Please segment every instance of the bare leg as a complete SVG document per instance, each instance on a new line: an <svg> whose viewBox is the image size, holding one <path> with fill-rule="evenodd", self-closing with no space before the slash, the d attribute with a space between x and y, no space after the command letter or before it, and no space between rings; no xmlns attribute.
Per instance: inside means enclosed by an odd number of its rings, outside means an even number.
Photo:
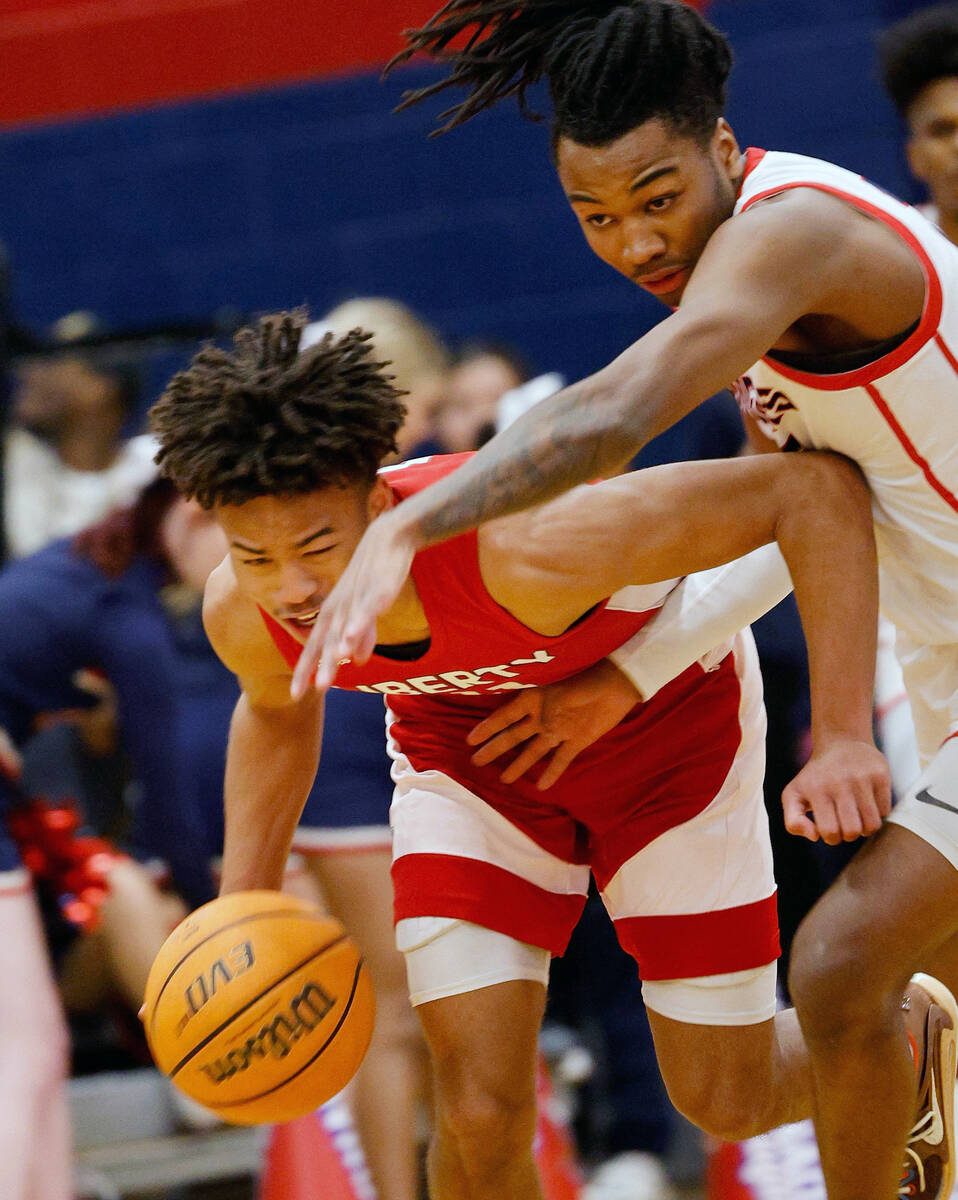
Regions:
<svg viewBox="0 0 958 1200"><path fill-rule="evenodd" d="M66 1081L68 1070L68 1037L50 969L40 923L32 892L0 896L0 1026L5 1033L0 1044L0 1195L6 1200L69 1200L72 1174L71 1131L67 1116Z"/></svg>
<svg viewBox="0 0 958 1200"><path fill-rule="evenodd" d="M124 1000L136 1012L141 1004L149 971L160 948L173 929L186 914L186 907L177 897L164 893L146 869L134 860L124 859L113 866L108 877L109 889L101 908L101 924L95 936L102 945L110 978Z"/></svg>
<svg viewBox="0 0 958 1200"><path fill-rule="evenodd" d="M375 987L377 1011L374 1038L354 1085L353 1104L359 1133L380 1200L415 1200L418 1188L417 1122L425 1065L425 1047L408 999L404 962L395 945L392 917L391 853L387 850L371 850L309 857L308 862L319 879L331 912L336 915L360 944Z"/></svg>
<svg viewBox="0 0 958 1200"><path fill-rule="evenodd" d="M689 1120L714 1137L733 1141L753 1137L774 1127L807 1118L812 1112L811 1078L807 1054L793 1009L777 1014L772 1020L745 1026L710 1026L681 1023L649 1010L648 1014L662 1075L673 1103Z"/></svg>
<svg viewBox="0 0 958 1200"><path fill-rule="evenodd" d="M813 1078L816 1130L830 1200L869 1200L896 1195L916 1100L916 1076L900 1010L902 991L913 972L930 968L934 954L954 936L958 909L958 873L942 855L910 831L887 823L852 861L804 921L793 945L790 987L809 1050Z"/></svg>
<svg viewBox="0 0 958 1200"><path fill-rule="evenodd" d="M423 1004L417 1009L428 1043L433 1066L437 1125L429 1151L430 1200L543 1200L532 1152L536 1118L535 1079L537 1037L545 1002L545 988L539 983L522 980L497 985Z"/></svg>

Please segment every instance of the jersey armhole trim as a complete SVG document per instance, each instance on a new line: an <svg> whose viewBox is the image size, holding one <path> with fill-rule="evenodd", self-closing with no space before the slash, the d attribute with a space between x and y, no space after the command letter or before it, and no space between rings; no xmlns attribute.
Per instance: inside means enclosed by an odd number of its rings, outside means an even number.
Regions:
<svg viewBox="0 0 958 1200"><path fill-rule="evenodd" d="M886 212L862 198L827 184L804 180L785 183L758 193L747 200L739 211L744 212L752 205L773 195L798 188L810 188L833 195L888 226L912 249L918 259L926 281L925 300L919 324L910 337L892 351L864 367L850 372L823 375L801 371L774 360L763 359L772 370L786 378L815 390L841 391L864 386L894 371L917 353L937 332L941 317L943 304L941 283L930 257L916 236L903 224Z"/></svg>

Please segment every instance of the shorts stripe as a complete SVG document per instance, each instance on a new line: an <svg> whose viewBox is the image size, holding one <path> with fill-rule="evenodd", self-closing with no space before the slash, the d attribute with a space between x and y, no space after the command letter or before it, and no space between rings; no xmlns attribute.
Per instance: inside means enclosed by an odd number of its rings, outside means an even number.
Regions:
<svg viewBox="0 0 958 1200"><path fill-rule="evenodd" d="M539 887L502 868L486 862L454 855L409 853L397 859L391 868L395 894L394 908L396 921L414 917L450 917L466 920L559 955L563 953L585 903L585 894L558 894Z"/></svg>
<svg viewBox="0 0 958 1200"><path fill-rule="evenodd" d="M699 913L624 917L614 922L621 945L636 959L642 980L671 980L729 973L757 968L776 960L781 952L778 927L776 892L762 900L723 910Z"/></svg>
<svg viewBox="0 0 958 1200"><path fill-rule="evenodd" d="M296 831L292 845L294 851L306 855L388 850L392 849L392 831L388 825L355 826L343 828L307 826L301 825Z"/></svg>

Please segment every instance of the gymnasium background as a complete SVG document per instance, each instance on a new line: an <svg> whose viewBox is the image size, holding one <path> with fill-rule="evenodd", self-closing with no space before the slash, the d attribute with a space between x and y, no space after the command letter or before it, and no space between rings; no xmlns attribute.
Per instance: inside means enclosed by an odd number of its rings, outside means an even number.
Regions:
<svg viewBox="0 0 958 1200"><path fill-rule="evenodd" d="M73 309L91 310L116 329L269 310L305 303L318 313L351 294L387 294L405 300L452 339L489 335L514 341L537 368L579 377L601 366L662 315L661 307L589 255L549 166L546 127L522 121L509 103L436 141L426 137L439 104L391 116L402 89L429 76L432 68L411 67L380 83L379 67L399 46L399 31L432 15L437 0L4 0L0 7L0 234L10 256L10 308L17 323L39 330ZM859 170L899 195L914 196L899 149L897 120L875 77L875 30L917 4L904 0L718 0L703 7L736 47L729 116L742 143L811 153Z"/></svg>

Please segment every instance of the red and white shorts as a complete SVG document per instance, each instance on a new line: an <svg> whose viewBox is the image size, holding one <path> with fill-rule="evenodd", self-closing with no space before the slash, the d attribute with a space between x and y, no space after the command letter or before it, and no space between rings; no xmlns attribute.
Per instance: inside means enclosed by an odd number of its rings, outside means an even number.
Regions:
<svg viewBox="0 0 958 1200"><path fill-rule="evenodd" d="M554 788L539 793L530 779L508 787L497 781L501 764L481 769L470 765L463 735L477 718L468 714L429 736L442 749L443 771L434 766L427 742L417 745L407 726L392 741L395 789L392 812L397 940L407 956L434 942L435 987L419 973L414 991L422 1000L500 981L486 971L482 982L439 981L443 933L462 923L495 932L528 948L561 955L581 912L592 872L623 946L636 960L650 997L659 982L762 976L762 1016L716 1023L746 1023L774 1012L774 962L779 953L775 887L763 792L765 722L758 665L750 634L743 634L722 664L707 675L696 665L634 711L629 718L578 759ZM528 955L519 955L527 964L509 978L539 977Z"/></svg>

